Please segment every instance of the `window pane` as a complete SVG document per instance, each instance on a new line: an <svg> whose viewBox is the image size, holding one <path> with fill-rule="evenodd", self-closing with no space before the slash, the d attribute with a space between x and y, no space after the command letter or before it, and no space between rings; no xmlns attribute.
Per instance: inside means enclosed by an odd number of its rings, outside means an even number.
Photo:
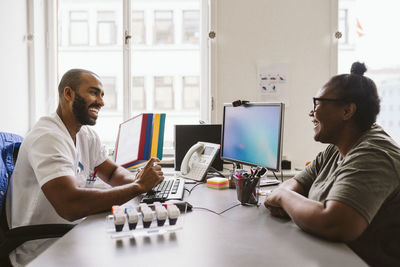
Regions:
<svg viewBox="0 0 400 267"><path fill-rule="evenodd" d="M339 10L347 10L346 17L343 12L339 12L339 17L340 25L348 24L348 39L352 49L344 42L339 42L338 61L338 73L349 73L351 64L356 61L364 62L368 69L364 76L369 77L375 81L381 101L381 110L377 119L377 123L383 126L388 133L400 144L400 117L398 116L400 99L400 55L398 52L400 45L400 38L397 33L400 22L400 18L398 15L398 1L394 0L384 0L380 1L372 0L353 1L339 0ZM380 12L374 12L374 16L371 16L371 11L378 10ZM342 21L346 18L346 22Z"/></svg>
<svg viewBox="0 0 400 267"><path fill-rule="evenodd" d="M183 42L186 43L197 44L199 43L200 25L200 12L191 10L189 11L183 11Z"/></svg>
<svg viewBox="0 0 400 267"><path fill-rule="evenodd" d="M155 105L155 109L172 109L174 101L173 100L173 86L172 77L155 77L154 79L154 83Z"/></svg>
<svg viewBox="0 0 400 267"><path fill-rule="evenodd" d="M183 105L182 105L184 109L199 109L200 105L200 90L199 77L197 76L190 76L186 77L183 77Z"/></svg>
<svg viewBox="0 0 400 267"><path fill-rule="evenodd" d="M173 11L169 10L171 11L155 11L154 14L154 27L155 43L158 44L172 44L174 41L174 34L173 15Z"/></svg>
<svg viewBox="0 0 400 267"><path fill-rule="evenodd" d="M138 11L134 10L133 12L132 10L132 23L133 43L135 44L145 44L145 22L144 11Z"/></svg>
<svg viewBox="0 0 400 267"><path fill-rule="evenodd" d="M70 32L70 44L73 45L88 45L89 43L89 33L88 16L88 12L84 11L70 11L70 18L69 22Z"/></svg>
<svg viewBox="0 0 400 267"><path fill-rule="evenodd" d="M145 86L144 81L144 77L133 77L132 80L132 107L134 111L143 110L146 108Z"/></svg>
<svg viewBox="0 0 400 267"><path fill-rule="evenodd" d="M105 92L104 99L105 105L101 110L96 124L94 128L99 135L104 144L112 145L115 144L119 125L123 120L123 74L122 41L118 42L121 38L117 37L117 29L122 27L122 0L93 0L89 1L75 0L58 0L58 6L59 36L69 36L69 42L60 43L58 47L58 79L61 79L65 72L73 68L80 68L92 71L101 77L103 88ZM108 49L104 49L104 45L113 45ZM86 46L76 46L76 44L86 44Z"/></svg>
<svg viewBox="0 0 400 267"><path fill-rule="evenodd" d="M116 31L115 12L111 11L101 11L97 12L97 28L98 26L97 36L98 44L103 45L112 45L116 44Z"/></svg>

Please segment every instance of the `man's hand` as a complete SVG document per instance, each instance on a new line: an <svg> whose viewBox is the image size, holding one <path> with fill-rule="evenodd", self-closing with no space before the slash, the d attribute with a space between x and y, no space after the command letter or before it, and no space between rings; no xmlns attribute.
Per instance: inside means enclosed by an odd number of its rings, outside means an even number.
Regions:
<svg viewBox="0 0 400 267"><path fill-rule="evenodd" d="M138 177L139 179L142 173L143 169L144 168L139 168L138 170L137 168L136 174L134 178L134 181L138 180Z"/></svg>
<svg viewBox="0 0 400 267"><path fill-rule="evenodd" d="M164 180L164 176L161 168L159 165L153 164L160 161L158 158L151 158L144 168L139 172L135 181L139 186L140 187L140 191L144 193L149 191L155 186L160 183Z"/></svg>

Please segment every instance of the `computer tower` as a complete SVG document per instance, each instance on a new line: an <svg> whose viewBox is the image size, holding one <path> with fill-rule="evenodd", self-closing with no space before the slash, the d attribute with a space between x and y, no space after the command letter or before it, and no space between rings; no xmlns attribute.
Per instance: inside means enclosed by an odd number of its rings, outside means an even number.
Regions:
<svg viewBox="0 0 400 267"><path fill-rule="evenodd" d="M195 144L200 141L221 144L221 124L200 124L196 125L175 125L174 137L175 151L175 157L174 166L176 171L179 171L183 159L187 151ZM216 170L223 171L223 162L220 157L220 153L218 153L212 165Z"/></svg>

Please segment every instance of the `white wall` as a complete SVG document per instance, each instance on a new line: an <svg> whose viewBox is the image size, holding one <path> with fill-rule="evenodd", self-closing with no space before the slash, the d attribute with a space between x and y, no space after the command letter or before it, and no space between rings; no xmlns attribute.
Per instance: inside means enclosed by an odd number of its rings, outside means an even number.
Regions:
<svg viewBox="0 0 400 267"><path fill-rule="evenodd" d="M28 129L28 70L27 47L25 37L27 26L27 15L26 0L1 0L0 3L0 115L0 131L5 131L17 133L24 136Z"/></svg>
<svg viewBox="0 0 400 267"><path fill-rule="evenodd" d="M216 55L212 71L212 83L214 87L216 100L216 108L212 114L212 121L217 122L222 122L223 103L228 103L239 98L252 101L260 101L256 90L257 62L262 61L273 63L287 62L289 67L289 104L285 111L285 119L283 155L292 161L292 167L304 167L305 162L313 159L317 152L321 151L324 146L313 141L313 125L308 114L312 107L312 97L334 73L330 69L336 69L336 45L331 38L335 28L331 25L337 25L337 0L322 1L318 0L279 0L215 0L216 14L213 28L216 32L216 41L212 50Z"/></svg>

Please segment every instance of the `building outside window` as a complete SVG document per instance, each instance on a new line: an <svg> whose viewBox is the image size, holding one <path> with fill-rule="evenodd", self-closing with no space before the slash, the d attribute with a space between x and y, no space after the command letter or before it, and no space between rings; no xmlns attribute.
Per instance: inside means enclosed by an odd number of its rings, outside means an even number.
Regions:
<svg viewBox="0 0 400 267"><path fill-rule="evenodd" d="M157 44L172 44L174 41L174 32L173 15L173 11L171 10L162 10L164 11L156 10L158 11L154 11L154 43Z"/></svg>
<svg viewBox="0 0 400 267"><path fill-rule="evenodd" d="M88 12L86 11L70 11L69 16L69 28L70 26L69 33L69 41L70 45L89 45L89 31Z"/></svg>
<svg viewBox="0 0 400 267"><path fill-rule="evenodd" d="M159 77L154 77L154 108L159 110L161 109L165 109L169 110L174 108L174 104L173 83L173 78L169 76L157 76Z"/></svg>
<svg viewBox="0 0 400 267"><path fill-rule="evenodd" d="M104 95L104 96L103 100L105 104L103 108L104 109L112 111L116 111L117 109L118 101L118 97L116 89L116 78L114 77L110 77L102 76L101 78L100 76L103 85Z"/></svg>
<svg viewBox="0 0 400 267"><path fill-rule="evenodd" d="M398 1L394 0L384 0L380 1L370 0L339 0L339 15L338 19L339 23L339 30L342 31L343 37L345 36L346 24L348 30L347 39L350 46L345 41L338 40L338 73L349 73L351 64L356 61L364 62L368 70L364 75L374 80L377 86L381 102L381 110L377 118L377 123L381 125L393 138L396 142L400 143L400 121L399 116L400 104L400 55L398 52L400 45L400 36L396 33L400 24L400 18L398 15ZM379 12L374 12L374 16L371 16L371 10L379 10Z"/></svg>
<svg viewBox="0 0 400 267"><path fill-rule="evenodd" d="M132 107L133 111L144 110L146 109L146 95L144 77L142 76L137 76L132 78Z"/></svg>
<svg viewBox="0 0 400 267"><path fill-rule="evenodd" d="M183 109L198 109L200 106L200 84L199 77L197 76L186 76L182 78L183 85L182 86L182 105Z"/></svg>
<svg viewBox="0 0 400 267"><path fill-rule="evenodd" d="M187 0L183 1L169 0L132 0L129 7L121 0L58 0L56 22L59 22L57 35L61 37L56 51L57 71L56 75L59 80L67 70L74 68L83 68L101 75L105 93L105 107L101 109L97 123L93 126L104 144L112 146L116 140L119 124L128 119L143 112L159 112L166 113L167 118L165 126L164 147L172 150L174 137L173 132L174 124L195 124L201 119L207 121L207 118L201 118L202 112L208 110L208 101L195 99L208 97L208 81L203 81L202 73L207 73L202 57L208 57L207 46L201 46L199 31L200 25L206 17L197 18L197 27L195 24L195 13L207 15L208 9L201 13L205 0ZM182 29L186 29L185 40L192 42L197 37L199 44L188 47L182 44L184 38ZM75 45L70 45L71 26L79 31L74 36ZM126 42L123 37L128 29L132 37ZM192 77L197 77L198 81L194 81ZM165 48L161 44L168 44ZM183 11L188 11L185 16Z"/></svg>
<svg viewBox="0 0 400 267"><path fill-rule="evenodd" d="M199 42L200 28L200 12L197 10L184 10L182 16L183 16L182 20L183 36L182 34L183 41L182 39L183 43L196 44L200 43Z"/></svg>
<svg viewBox="0 0 400 267"><path fill-rule="evenodd" d="M146 35L145 18L144 11L134 10L132 12L132 26L133 40L133 44L145 44L146 42Z"/></svg>
<svg viewBox="0 0 400 267"><path fill-rule="evenodd" d="M98 11L97 14L97 43L100 45L115 45L116 43L116 34L117 30L116 21L116 15L114 11Z"/></svg>

